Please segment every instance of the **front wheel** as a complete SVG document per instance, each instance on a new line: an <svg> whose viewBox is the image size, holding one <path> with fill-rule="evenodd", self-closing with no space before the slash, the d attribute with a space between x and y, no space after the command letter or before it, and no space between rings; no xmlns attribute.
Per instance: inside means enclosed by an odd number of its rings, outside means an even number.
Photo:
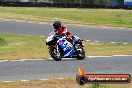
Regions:
<svg viewBox="0 0 132 88"><path fill-rule="evenodd" d="M83 60L85 57L85 49L84 51L83 47L80 47L79 51L77 51L77 59L79 60Z"/></svg>
<svg viewBox="0 0 132 88"><path fill-rule="evenodd" d="M58 46L59 45L57 45L49 47L49 52L52 58L57 61L60 61L62 57L61 52Z"/></svg>

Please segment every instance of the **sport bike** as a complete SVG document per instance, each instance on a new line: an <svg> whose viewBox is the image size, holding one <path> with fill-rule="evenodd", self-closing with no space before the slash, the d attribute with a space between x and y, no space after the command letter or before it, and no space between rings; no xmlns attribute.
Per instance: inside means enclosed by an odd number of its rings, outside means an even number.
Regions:
<svg viewBox="0 0 132 88"><path fill-rule="evenodd" d="M55 34L55 32L51 32L47 38L46 41L46 45L48 45L49 52L51 56L54 60L59 61L63 58L78 58L76 59L81 60L85 58L85 51L83 47L84 47L82 43L83 39L82 41L79 37L75 36L73 36L73 44L68 41L67 42L66 36L58 35Z"/></svg>

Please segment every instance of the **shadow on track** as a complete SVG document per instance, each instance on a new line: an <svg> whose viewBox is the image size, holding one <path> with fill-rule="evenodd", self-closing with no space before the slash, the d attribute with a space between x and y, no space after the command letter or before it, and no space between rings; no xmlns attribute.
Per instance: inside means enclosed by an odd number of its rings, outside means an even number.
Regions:
<svg viewBox="0 0 132 88"><path fill-rule="evenodd" d="M46 59L46 61L53 61L57 62L66 61L83 61L88 59L78 60L75 58L62 58L62 60L60 61L56 61L53 59Z"/></svg>

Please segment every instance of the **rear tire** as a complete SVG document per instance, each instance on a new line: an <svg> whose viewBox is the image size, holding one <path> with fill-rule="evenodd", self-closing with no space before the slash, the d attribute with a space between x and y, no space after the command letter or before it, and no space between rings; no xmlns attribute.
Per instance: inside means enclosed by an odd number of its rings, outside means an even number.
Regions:
<svg viewBox="0 0 132 88"><path fill-rule="evenodd" d="M60 50L59 48L57 53L55 53L56 51L55 52L56 49L55 48L51 46L50 48L49 46L49 52L52 58L56 61L60 61L62 57L62 55ZM59 55L57 55L58 52Z"/></svg>

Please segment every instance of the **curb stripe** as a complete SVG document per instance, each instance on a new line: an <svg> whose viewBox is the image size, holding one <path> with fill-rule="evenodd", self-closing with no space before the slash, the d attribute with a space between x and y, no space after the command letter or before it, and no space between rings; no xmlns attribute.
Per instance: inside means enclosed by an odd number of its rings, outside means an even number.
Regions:
<svg viewBox="0 0 132 88"><path fill-rule="evenodd" d="M29 81L32 81L32 80L0 81L0 82L10 83L10 82L17 82L17 81L21 81L21 82L29 82ZM38 81L47 81L47 80L52 80L55 79L55 80L62 80L67 78L53 78L53 79L38 79ZM33 80L35 80L33 79Z"/></svg>

